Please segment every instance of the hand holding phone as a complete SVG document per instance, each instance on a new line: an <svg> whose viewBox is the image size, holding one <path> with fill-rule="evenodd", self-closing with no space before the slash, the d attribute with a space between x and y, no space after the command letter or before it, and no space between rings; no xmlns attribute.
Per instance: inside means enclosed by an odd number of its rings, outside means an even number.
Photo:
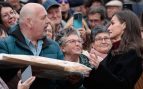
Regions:
<svg viewBox="0 0 143 89"><path fill-rule="evenodd" d="M17 89L29 89L31 85L34 81L36 77L34 76L31 77L24 82L22 84L21 79L18 83Z"/></svg>
<svg viewBox="0 0 143 89"><path fill-rule="evenodd" d="M22 83L23 82L24 82L31 77L32 77L32 69L30 64L24 71L21 76Z"/></svg>

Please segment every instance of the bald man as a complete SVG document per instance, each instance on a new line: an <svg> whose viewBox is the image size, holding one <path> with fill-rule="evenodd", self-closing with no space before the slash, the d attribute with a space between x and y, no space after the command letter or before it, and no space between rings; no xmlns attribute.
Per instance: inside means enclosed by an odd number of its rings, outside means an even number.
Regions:
<svg viewBox="0 0 143 89"><path fill-rule="evenodd" d="M19 54L30 55L41 56L45 57L54 58L62 60L63 59L63 55L57 43L51 40L46 38L47 27L49 23L49 19L47 17L47 13L45 9L42 5L34 3L30 3L25 5L24 5L20 12L19 23L15 26L12 29L13 32L6 38L2 40L0 40L0 53L13 54ZM9 83L11 80L16 74L19 69L20 68L13 66L15 65L6 64L8 63L2 64L0 61L0 75L5 82L15 87L15 89L16 89L17 84L15 86L13 81L11 84ZM42 78L36 78L30 89L55 89L55 81ZM10 88L12 87L10 86L9 86Z"/></svg>

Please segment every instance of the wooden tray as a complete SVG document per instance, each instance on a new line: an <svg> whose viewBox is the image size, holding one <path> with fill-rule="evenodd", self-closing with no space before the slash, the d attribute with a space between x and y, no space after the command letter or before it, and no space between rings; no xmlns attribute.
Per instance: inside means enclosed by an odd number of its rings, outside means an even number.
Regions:
<svg viewBox="0 0 143 89"><path fill-rule="evenodd" d="M84 74L91 70L92 69L84 65L74 62L72 62L61 60L49 58L37 56L25 55L21 55L5 54L0 54L0 62L4 62L4 64L6 64L10 63L18 65L17 67L25 67L27 65L31 65L32 67L33 72L39 76L42 77L49 77L49 76L53 78L58 78L56 77L62 78L68 75L77 74Z"/></svg>

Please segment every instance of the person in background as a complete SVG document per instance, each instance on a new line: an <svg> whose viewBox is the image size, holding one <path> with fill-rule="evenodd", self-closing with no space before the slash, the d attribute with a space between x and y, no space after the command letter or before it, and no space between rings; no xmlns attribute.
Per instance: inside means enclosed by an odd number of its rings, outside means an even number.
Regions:
<svg viewBox="0 0 143 89"><path fill-rule="evenodd" d="M55 26L55 32L56 34L54 35L57 35L59 31L63 30L66 23L62 20L62 14L60 6L55 0L46 0L43 4L43 5L47 11L48 15L48 17Z"/></svg>
<svg viewBox="0 0 143 89"><path fill-rule="evenodd" d="M98 61L102 61L107 55L112 46L112 44L109 33L104 26L98 26L92 30L91 33L90 38L91 36L91 48L89 52L90 53L95 53L98 59L101 59Z"/></svg>
<svg viewBox="0 0 143 89"><path fill-rule="evenodd" d="M90 67L90 64L88 63L88 59L81 54L82 52L82 45L83 41L79 34L78 35L78 31L72 28L66 28L68 29L63 29L65 30L61 31L61 35L62 33L63 35L59 41L60 46L64 54L64 59L67 61L78 62L87 66Z"/></svg>
<svg viewBox="0 0 143 89"><path fill-rule="evenodd" d="M101 25L102 25L106 26L108 22L107 23L105 12L105 8L104 7L100 7L94 8L96 7L91 7L88 12L87 17L87 22L91 30L93 30L96 26Z"/></svg>
<svg viewBox="0 0 143 89"><path fill-rule="evenodd" d="M16 15L18 15L10 4L6 2L0 2L0 21L1 29L3 29L4 34L8 34L11 33L11 30L9 30L11 26L15 25L17 23L19 16Z"/></svg>
<svg viewBox="0 0 143 89"><path fill-rule="evenodd" d="M62 15L62 20L64 20L66 22L69 20L72 15L72 12L69 5L69 1L67 0L55 0L60 4Z"/></svg>
<svg viewBox="0 0 143 89"><path fill-rule="evenodd" d="M59 41L60 46L62 51L64 55L64 60L74 62L80 63L88 67L92 67L91 66L88 59L85 55L82 54L82 45L83 41L77 31L78 30L76 30L72 28L68 28L61 31L62 36ZM83 78L84 77L80 77L75 78L75 79L71 81L72 86L66 85L68 84L63 84L63 87L60 89L86 89L82 86Z"/></svg>
<svg viewBox="0 0 143 89"><path fill-rule="evenodd" d="M82 37L83 43L83 50L88 50L89 46L89 35L91 32L91 31L88 26L85 20L83 18L82 21L82 28L76 29L77 31L78 29L78 34L79 32L81 39ZM73 24L73 17L71 17L67 23L65 27L66 28L68 28L73 27L74 29Z"/></svg>
<svg viewBox="0 0 143 89"><path fill-rule="evenodd" d="M106 0L92 0L92 4L91 7L99 7L104 6L105 3L103 2Z"/></svg>
<svg viewBox="0 0 143 89"><path fill-rule="evenodd" d="M123 3L119 0L112 0L108 2L107 2L105 6L106 6L107 14L107 18L110 20L113 15L117 12L121 11L123 7Z"/></svg>
<svg viewBox="0 0 143 89"><path fill-rule="evenodd" d="M96 57L95 53L91 55L92 59L94 59L95 60L88 59L91 61L96 65L93 66L95 66L90 73L90 76L85 79L84 82L84 86L88 89L133 89L137 81L141 75L142 71L142 66L143 56L143 52L142 54L143 48L140 27L140 22L138 17L132 12L127 10L116 13L116 14L113 15L110 26L109 25L108 29L112 43L113 43L113 45L106 58L100 62Z"/></svg>
<svg viewBox="0 0 143 89"><path fill-rule="evenodd" d="M47 37L53 40L55 40L55 28L53 24L51 23L53 22L50 22L47 27Z"/></svg>
<svg viewBox="0 0 143 89"><path fill-rule="evenodd" d="M21 9L24 4L20 3L20 0L6 0L6 2L7 2L12 6L14 10L16 10L19 15Z"/></svg>
<svg viewBox="0 0 143 89"><path fill-rule="evenodd" d="M91 5L92 5L92 0L83 0L83 5L79 6L80 10L80 11L82 14L84 19L86 20L87 18L87 14Z"/></svg>
<svg viewBox="0 0 143 89"><path fill-rule="evenodd" d="M130 9L131 10L139 16L142 14L143 10L143 0L123 0L124 4L124 9Z"/></svg>

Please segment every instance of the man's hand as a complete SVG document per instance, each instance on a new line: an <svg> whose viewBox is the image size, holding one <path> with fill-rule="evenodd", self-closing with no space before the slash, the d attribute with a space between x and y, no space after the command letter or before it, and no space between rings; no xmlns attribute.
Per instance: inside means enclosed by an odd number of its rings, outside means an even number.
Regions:
<svg viewBox="0 0 143 89"><path fill-rule="evenodd" d="M31 85L35 79L35 77L33 76L31 77L24 82L22 83L21 79L20 81L19 81L17 89L29 89Z"/></svg>

